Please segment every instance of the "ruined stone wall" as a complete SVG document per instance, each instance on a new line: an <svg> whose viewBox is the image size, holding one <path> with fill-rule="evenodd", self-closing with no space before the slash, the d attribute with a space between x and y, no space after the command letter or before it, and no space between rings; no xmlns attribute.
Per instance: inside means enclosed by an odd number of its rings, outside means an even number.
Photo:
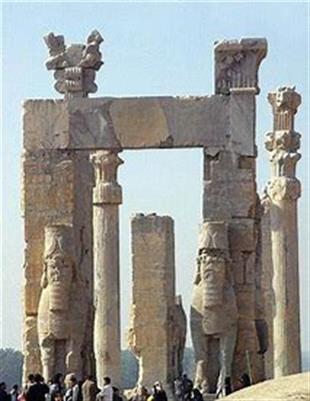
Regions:
<svg viewBox="0 0 310 401"><path fill-rule="evenodd" d="M139 360L139 376L138 383L150 388L156 380L160 380L165 385L172 382L177 368L174 364L176 353L182 355L185 343L186 325L185 315L179 301L176 306L175 291L174 229L173 220L167 216L147 215L137 214L132 220L132 250L133 272L133 296L131 312L131 325L129 331L129 346Z"/></svg>

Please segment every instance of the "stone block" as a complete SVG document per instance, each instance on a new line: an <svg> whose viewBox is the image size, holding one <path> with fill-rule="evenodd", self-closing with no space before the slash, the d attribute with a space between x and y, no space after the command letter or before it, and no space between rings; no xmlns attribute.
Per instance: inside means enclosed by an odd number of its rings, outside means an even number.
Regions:
<svg viewBox="0 0 310 401"><path fill-rule="evenodd" d="M24 148L28 150L49 149L134 149L153 148L206 147L219 150L225 147L229 133L229 99L224 96L213 96L209 97L166 97L102 98L93 99L83 98L73 98L65 101L41 100L29 100L24 103L24 117L23 121L24 137Z"/></svg>
<svg viewBox="0 0 310 401"><path fill-rule="evenodd" d="M233 219L229 225L229 241L231 249L243 251L249 251L251 252L255 250L255 241L254 220L250 219L243 218L245 219Z"/></svg>
<svg viewBox="0 0 310 401"><path fill-rule="evenodd" d="M255 156L256 151L255 144L255 95L246 93L231 93L230 98L230 138L232 147L236 153L249 156Z"/></svg>

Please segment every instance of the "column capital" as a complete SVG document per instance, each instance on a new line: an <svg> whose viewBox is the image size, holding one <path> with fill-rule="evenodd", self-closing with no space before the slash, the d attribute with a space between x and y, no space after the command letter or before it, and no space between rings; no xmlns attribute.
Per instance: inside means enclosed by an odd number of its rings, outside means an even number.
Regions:
<svg viewBox="0 0 310 401"><path fill-rule="evenodd" d="M265 57L267 53L267 41L263 38L256 38L246 39L247 38L239 40L241 41L234 40L215 42L214 53L215 51L215 94L229 94L232 92L247 92L255 94L259 94L258 79L258 69L261 62Z"/></svg>
<svg viewBox="0 0 310 401"><path fill-rule="evenodd" d="M288 177L275 177L271 179L267 186L267 192L270 197L273 201L290 200L297 200L301 195L301 186L300 182L297 178L293 177L294 178Z"/></svg>
<svg viewBox="0 0 310 401"><path fill-rule="evenodd" d="M298 107L301 103L301 95L295 91L295 87L284 86L279 88L275 91L268 94L268 100L272 107L274 118L274 124L273 131L281 130L294 131L294 116L297 112Z"/></svg>
<svg viewBox="0 0 310 401"><path fill-rule="evenodd" d="M123 160L118 156L118 151L108 151L102 150L94 153L90 155L90 160L94 167L95 175L95 185L93 193L93 200L94 204L122 204L122 191L121 187L117 182L117 170L120 165L123 164Z"/></svg>
<svg viewBox="0 0 310 401"><path fill-rule="evenodd" d="M266 134L265 147L270 153L270 161L272 165L272 176L275 177L280 176L291 177L295 177L296 164L301 156L298 152L300 145L300 134L294 131L294 117L301 102L301 96L295 91L295 87L289 87L285 86L277 89L277 91L268 94L268 100L272 107L273 117L273 131Z"/></svg>

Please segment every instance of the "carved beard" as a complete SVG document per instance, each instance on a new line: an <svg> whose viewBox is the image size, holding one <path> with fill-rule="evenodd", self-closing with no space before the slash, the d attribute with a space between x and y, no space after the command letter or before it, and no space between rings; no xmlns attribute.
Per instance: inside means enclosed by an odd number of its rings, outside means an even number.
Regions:
<svg viewBox="0 0 310 401"><path fill-rule="evenodd" d="M221 306L223 303L223 291L225 276L225 260L217 257L204 256L202 263L202 268L203 294L203 302L205 308L211 308L215 306Z"/></svg>
<svg viewBox="0 0 310 401"><path fill-rule="evenodd" d="M56 284L51 284L50 289L50 302L49 306L51 311L67 311L69 308L69 286L64 283L54 283Z"/></svg>
<svg viewBox="0 0 310 401"><path fill-rule="evenodd" d="M54 259L48 267L49 296L49 307L50 311L67 311L69 308L69 300L72 278L72 266L64 261L62 260L56 260Z"/></svg>

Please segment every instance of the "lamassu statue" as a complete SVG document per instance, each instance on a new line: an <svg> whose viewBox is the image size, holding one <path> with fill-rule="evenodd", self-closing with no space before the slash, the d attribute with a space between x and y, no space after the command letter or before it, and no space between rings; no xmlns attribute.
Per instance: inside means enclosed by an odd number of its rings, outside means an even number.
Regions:
<svg viewBox="0 0 310 401"><path fill-rule="evenodd" d="M197 366L195 384L203 393L225 393L225 385L230 386L231 369L237 333L237 310L236 299L233 286L233 278L228 253L228 243L227 224L223 222L205 222L202 226L199 243L199 255L197 261L197 269L191 309L191 331Z"/></svg>
<svg viewBox="0 0 310 401"><path fill-rule="evenodd" d="M48 379L58 372L68 373L73 372L80 376L83 370L82 352L85 333L86 319L86 306L83 283L77 269L76 264L73 245L73 232L72 227L63 225L53 225L45 227L45 240L44 263L41 285L42 291L39 303L38 316L38 332L43 376Z"/></svg>

